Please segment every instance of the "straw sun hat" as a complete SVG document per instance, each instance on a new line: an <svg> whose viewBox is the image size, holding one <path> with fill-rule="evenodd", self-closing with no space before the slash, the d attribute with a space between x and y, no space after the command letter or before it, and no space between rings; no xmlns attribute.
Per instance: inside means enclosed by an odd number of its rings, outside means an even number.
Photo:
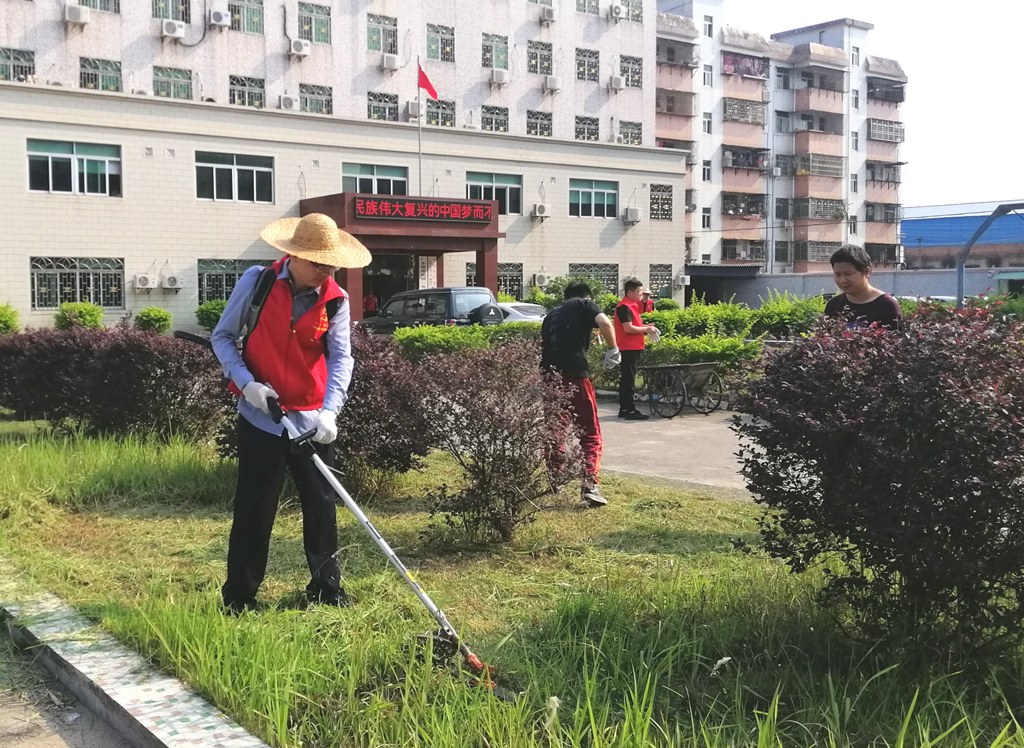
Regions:
<svg viewBox="0 0 1024 748"><path fill-rule="evenodd" d="M369 250L351 234L338 228L335 221L325 214L313 213L300 218L286 218L275 221L264 228L260 235L265 242L289 255L327 266L342 268L357 268L367 266L372 260Z"/></svg>

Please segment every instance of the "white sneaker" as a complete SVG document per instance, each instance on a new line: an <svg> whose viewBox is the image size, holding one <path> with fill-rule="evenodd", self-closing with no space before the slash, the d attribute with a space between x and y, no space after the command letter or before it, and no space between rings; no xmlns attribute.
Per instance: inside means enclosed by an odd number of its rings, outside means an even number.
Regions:
<svg viewBox="0 0 1024 748"><path fill-rule="evenodd" d="M586 487L582 490L582 499L588 506L593 508L606 506L608 503L607 499L602 495L596 486Z"/></svg>

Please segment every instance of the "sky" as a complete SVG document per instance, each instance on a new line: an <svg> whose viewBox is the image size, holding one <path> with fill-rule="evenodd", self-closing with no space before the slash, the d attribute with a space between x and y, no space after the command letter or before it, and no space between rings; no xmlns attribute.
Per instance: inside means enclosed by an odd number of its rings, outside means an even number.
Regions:
<svg viewBox="0 0 1024 748"><path fill-rule="evenodd" d="M900 110L907 134L900 153L905 165L900 197L904 207L976 202L1024 201L1024 5L1016 0L978 0L967 4L920 3L915 0L815 0L809 3L792 0L725 0L724 23L764 35L850 16L874 25L862 54L897 59L908 76L907 97Z"/></svg>

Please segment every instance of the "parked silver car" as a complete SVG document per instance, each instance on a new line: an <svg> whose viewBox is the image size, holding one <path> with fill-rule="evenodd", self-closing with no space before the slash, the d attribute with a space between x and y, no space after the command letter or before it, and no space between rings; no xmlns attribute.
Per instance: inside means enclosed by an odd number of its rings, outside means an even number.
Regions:
<svg viewBox="0 0 1024 748"><path fill-rule="evenodd" d="M548 310L541 305L523 302L500 302L496 305L501 309L505 322L511 322L526 321L537 322L542 321Z"/></svg>

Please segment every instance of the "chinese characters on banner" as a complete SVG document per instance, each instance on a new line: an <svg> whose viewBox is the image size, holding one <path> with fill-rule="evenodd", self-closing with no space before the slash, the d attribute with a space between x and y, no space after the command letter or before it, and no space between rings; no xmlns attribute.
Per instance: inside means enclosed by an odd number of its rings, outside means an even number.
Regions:
<svg viewBox="0 0 1024 748"><path fill-rule="evenodd" d="M453 221L458 222L490 222L492 218L492 204L488 202L452 201L394 197L357 197L354 201L355 218Z"/></svg>

